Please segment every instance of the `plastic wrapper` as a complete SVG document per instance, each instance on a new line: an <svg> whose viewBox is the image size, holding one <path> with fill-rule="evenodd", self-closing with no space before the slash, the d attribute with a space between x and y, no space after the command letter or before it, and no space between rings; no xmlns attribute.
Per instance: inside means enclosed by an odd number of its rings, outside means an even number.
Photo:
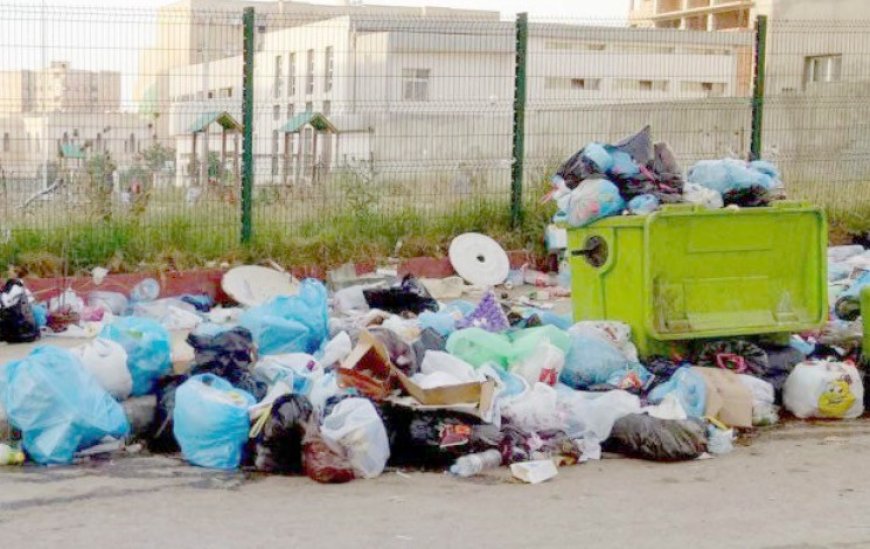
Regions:
<svg viewBox="0 0 870 549"><path fill-rule="evenodd" d="M329 336L328 302L326 288L318 280L308 279L301 283L299 293L294 296L279 296L260 306L248 310L240 317L240 324L252 332L260 353L265 355L298 352L315 353Z"/></svg>
<svg viewBox="0 0 870 549"><path fill-rule="evenodd" d="M158 378L171 372L171 351L170 334L166 329L154 320L135 317L123 317L105 327L101 333L101 337L117 342L127 351L127 365L133 380L132 396L140 396L152 392Z"/></svg>
<svg viewBox="0 0 870 549"><path fill-rule="evenodd" d="M232 386L229 382L211 374L202 374L190 378L176 390L173 414L173 431L185 459L192 464L203 467L229 470L238 468L242 459L243 449L247 441L250 427L248 408L255 403L253 396Z"/></svg>
<svg viewBox="0 0 870 549"><path fill-rule="evenodd" d="M101 387L97 379L81 365L77 357L68 351L54 347L47 346L36 349L23 359L6 364L0 371L0 402L5 410L8 422L22 432L22 447L34 461L43 464L67 464L72 462L76 452L96 444L105 436L124 437L129 433L129 424L121 405Z"/></svg>
<svg viewBox="0 0 870 549"><path fill-rule="evenodd" d="M610 437L604 446L606 450L648 460L664 462L675 462L695 459L706 451L706 428L702 422L693 420L663 420L644 414L629 414L615 421Z"/></svg>

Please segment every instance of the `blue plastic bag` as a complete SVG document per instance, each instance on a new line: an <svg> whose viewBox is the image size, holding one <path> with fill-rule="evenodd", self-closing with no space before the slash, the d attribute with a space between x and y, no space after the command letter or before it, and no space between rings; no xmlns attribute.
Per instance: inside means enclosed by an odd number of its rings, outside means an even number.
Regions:
<svg viewBox="0 0 870 549"><path fill-rule="evenodd" d="M85 369L77 357L63 349L47 346L36 349L23 359L9 363L0 369L0 400L6 410L9 423L22 431L24 449L33 460L42 464L66 464L72 462L75 452L98 443L104 436L123 437L129 433L129 424L122 407L99 383L92 373Z"/></svg>
<svg viewBox="0 0 870 549"><path fill-rule="evenodd" d="M318 280L308 279L302 282L299 292L296 296L279 296L260 306L250 309L241 316L240 324L252 332L260 354L266 355L297 352L312 353L316 352L328 337L328 309L326 288Z"/></svg>
<svg viewBox="0 0 870 549"><path fill-rule="evenodd" d="M768 162L758 161L750 163L734 159L722 159L720 160L704 160L697 163L688 170L687 181L725 194L731 191L744 190L753 187L763 187L766 191L781 186L777 168Z"/></svg>
<svg viewBox="0 0 870 549"><path fill-rule="evenodd" d="M568 224L573 227L584 227L600 219L621 214L626 205L616 185L605 179L589 179L584 181L568 195L566 210ZM560 202L560 207L565 206L565 202Z"/></svg>
<svg viewBox="0 0 870 549"><path fill-rule="evenodd" d="M597 385L606 384L614 373L627 370L636 364L627 359L621 352L608 342L599 338L580 335L574 335L571 339L571 346L566 356L565 365L560 375L560 381L571 388L581 390Z"/></svg>
<svg viewBox="0 0 870 549"><path fill-rule="evenodd" d="M638 215L651 214L659 208L660 202L656 196L651 194L643 194L635 197L628 202L628 210L633 214Z"/></svg>
<svg viewBox="0 0 870 549"><path fill-rule="evenodd" d="M235 388L227 381L210 373L191 377L176 389L173 417L173 432L185 459L192 464L203 467L221 469L237 469L241 462L243 448L247 440L250 427L248 408L255 403L254 397L246 392Z"/></svg>
<svg viewBox="0 0 870 549"><path fill-rule="evenodd" d="M132 396L140 396L152 392L158 379L171 372L171 350L170 335L167 329L156 321L151 319L136 317L122 317L103 329L101 337L117 342L124 348L128 356L127 364L133 381Z"/></svg>
<svg viewBox="0 0 870 549"><path fill-rule="evenodd" d="M706 405L706 385L703 377L688 367L680 367L671 377L668 381L654 388L648 396L648 402L655 404L660 403L666 395L674 392L678 400L689 417L703 418Z"/></svg>

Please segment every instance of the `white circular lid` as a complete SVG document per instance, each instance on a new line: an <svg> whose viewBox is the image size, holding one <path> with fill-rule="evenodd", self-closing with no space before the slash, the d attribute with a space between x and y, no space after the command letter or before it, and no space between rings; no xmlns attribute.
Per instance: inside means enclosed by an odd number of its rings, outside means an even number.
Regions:
<svg viewBox="0 0 870 549"><path fill-rule="evenodd" d="M249 307L258 306L277 296L297 295L299 288L299 284L290 274L270 268L259 266L242 266L231 269L223 277L221 283L224 292L240 304Z"/></svg>
<svg viewBox="0 0 870 549"><path fill-rule="evenodd" d="M449 249L449 259L456 273L471 284L478 286L495 286L504 282L508 275L510 266L508 255L496 241L485 235L478 233L465 233L453 239Z"/></svg>

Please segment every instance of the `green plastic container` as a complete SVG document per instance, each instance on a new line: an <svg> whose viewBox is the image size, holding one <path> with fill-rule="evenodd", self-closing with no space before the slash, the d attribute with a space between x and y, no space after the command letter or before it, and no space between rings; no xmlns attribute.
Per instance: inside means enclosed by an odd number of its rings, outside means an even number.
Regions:
<svg viewBox="0 0 870 549"><path fill-rule="evenodd" d="M691 204L670 205L650 215L614 217L568 231L574 320L619 320L629 324L641 355L668 354L684 340L797 332L821 327L827 317L826 253L827 227L823 210L803 203L777 202L773 207L709 210Z"/></svg>

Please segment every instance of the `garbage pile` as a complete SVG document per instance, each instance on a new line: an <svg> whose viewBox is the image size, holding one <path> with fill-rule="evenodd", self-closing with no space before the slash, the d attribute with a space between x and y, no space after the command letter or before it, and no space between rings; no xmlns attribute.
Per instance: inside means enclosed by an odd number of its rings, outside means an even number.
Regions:
<svg viewBox="0 0 870 549"><path fill-rule="evenodd" d="M684 174L668 144L652 142L651 127L647 127L614 145L592 142L569 158L558 170L553 179L553 190L548 197L555 199L559 210L553 222L563 222L573 227L584 227L598 220L623 214L642 215L654 212L663 204L685 203L696 204L712 209L727 207L756 207L769 205L772 201L783 197L780 171L772 163L765 161L746 162L738 159L703 160L695 164Z"/></svg>
<svg viewBox="0 0 870 549"><path fill-rule="evenodd" d="M132 294L73 296L38 305L20 281L8 282L0 296L3 340L28 341L54 330L49 319L59 313L74 330L90 333L86 318L101 318L100 336L71 351L48 345L0 368L0 403L12 432L0 455L9 464L22 461L18 448L38 464L69 464L113 441L143 440L152 453L179 453L191 465L226 470L242 469L282 475L305 475L320 483L339 483L377 477L388 467L446 471L463 478L497 466L509 466L514 477L533 484L554 477L559 467L602 458L603 451L664 463L729 453L737 432L778 422L781 405L798 417L855 418L864 411L863 381L855 365L856 356L823 341L829 334L793 338L789 344L739 340L694 343L675 356L639 357L628 325L617 322L580 322L507 299L497 288L486 289L477 300L438 300L412 275L390 283L346 284L331 294L319 280L288 284L270 298L254 299L245 307L216 308L205 296L160 297L157 281L138 286ZM832 249L832 264L862 263L868 254ZM150 399L152 408L145 423L130 416L130 402ZM172 345L172 332L184 331L193 356L185 358Z"/></svg>

